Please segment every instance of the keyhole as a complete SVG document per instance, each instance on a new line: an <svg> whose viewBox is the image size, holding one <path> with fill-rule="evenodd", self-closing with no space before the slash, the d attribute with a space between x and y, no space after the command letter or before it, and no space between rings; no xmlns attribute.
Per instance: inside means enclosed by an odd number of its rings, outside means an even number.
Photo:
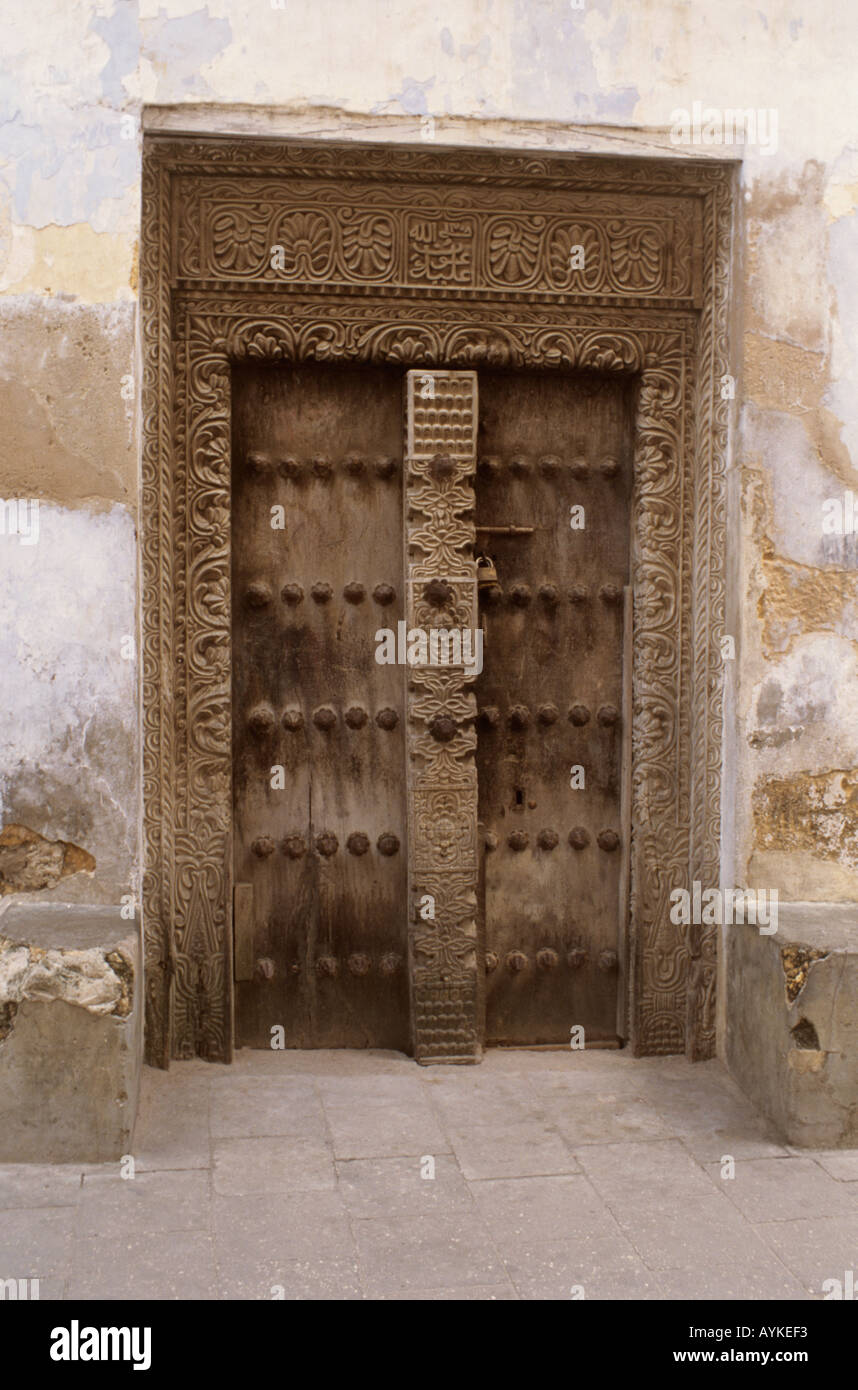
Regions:
<svg viewBox="0 0 858 1390"><path fill-rule="evenodd" d="M522 788L515 788L515 806L523 806L524 802L524 793Z"/></svg>

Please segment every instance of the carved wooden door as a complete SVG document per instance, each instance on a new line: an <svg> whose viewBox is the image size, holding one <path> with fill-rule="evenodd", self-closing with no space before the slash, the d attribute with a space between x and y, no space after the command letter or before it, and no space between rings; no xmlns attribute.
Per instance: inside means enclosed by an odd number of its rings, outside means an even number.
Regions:
<svg viewBox="0 0 858 1390"><path fill-rule="evenodd" d="M377 628L393 628L403 613L402 477L402 373L386 368L247 365L233 369L232 516L234 871L234 919L237 1043L245 1046L366 1047L409 1048L406 954L407 835L405 827L403 669L375 661Z"/></svg>
<svg viewBox="0 0 858 1390"><path fill-rule="evenodd" d="M496 585L487 566L481 566L480 610L484 628L484 668L477 682L479 815L484 846L481 886L486 972L486 1043L569 1043L572 1028L582 1027L585 1044L616 1042L620 918L628 835L622 824L624 591L629 575L629 514L633 426L631 394L616 378L582 375L480 372L476 500L477 542L498 571Z"/></svg>

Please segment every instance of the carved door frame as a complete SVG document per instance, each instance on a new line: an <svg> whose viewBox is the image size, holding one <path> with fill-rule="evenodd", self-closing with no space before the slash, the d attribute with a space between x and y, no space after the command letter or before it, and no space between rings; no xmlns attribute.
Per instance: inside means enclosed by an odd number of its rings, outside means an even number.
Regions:
<svg viewBox="0 0 858 1390"><path fill-rule="evenodd" d="M232 1057L230 554L230 371L242 360L392 363L472 371L482 365L615 372L635 377L638 384L632 510L632 698L628 936L623 1009L634 1052L710 1057L715 1045L716 928L691 927L685 936L668 921L671 889L719 883L726 466L729 402L721 399L720 381L730 368L728 322L734 191L732 167L722 163L315 142L151 136L144 144L141 285L143 380L142 531L142 631L146 1056L155 1065L198 1054L223 1062ZM479 1053L472 1006L478 990L468 900L469 849L460 850L460 877L427 952L418 923L410 923L415 1054L422 1060L469 1060ZM459 557L473 539L471 463L463 459L433 488L425 459L407 470L428 529L452 522ZM460 767L469 786L475 735L466 727L474 698L461 689ZM409 747L419 747L432 710L411 699ZM462 1046L433 1049L439 1022ZM584 247L584 272L570 270L569 246ZM285 248L280 267L272 268L271 245Z"/></svg>

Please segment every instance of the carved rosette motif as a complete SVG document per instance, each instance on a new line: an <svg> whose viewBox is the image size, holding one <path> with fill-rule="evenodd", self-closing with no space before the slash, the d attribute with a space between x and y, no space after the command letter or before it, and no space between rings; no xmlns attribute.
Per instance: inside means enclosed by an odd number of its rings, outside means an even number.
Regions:
<svg viewBox="0 0 858 1390"><path fill-rule="evenodd" d="M417 1061L471 1062L480 1055L476 945L477 875L476 703L463 666L414 666L407 670L407 782L409 838L409 898L414 922L410 936L413 1047ZM406 465L404 485L407 602L406 619L409 629L474 629L477 622L473 477L476 469L477 383L476 372L411 371L407 373ZM438 591L434 603L425 596L434 583ZM420 905L431 899L431 912L421 916Z"/></svg>
<svg viewBox="0 0 858 1390"><path fill-rule="evenodd" d="M143 469L144 907L148 1061L165 1066L171 1055L230 1060L232 1044L230 706L230 371L239 360L387 362L465 381L480 365L628 373L638 383L633 530L632 827L628 962L630 1038L636 1052L711 1055L714 1044L715 934L706 927L683 934L669 922L669 892L698 878L708 887L718 883L727 410L717 388L729 366L727 322L732 206L731 175L723 166L470 151L154 139L145 149L141 298L144 339ZM475 896L476 846L473 699L459 670L408 671L412 902L411 957L417 1056L468 1060L478 1055ZM440 618L421 581L443 571L450 581L446 626L468 627L474 592L471 476L474 456L428 435L408 452L409 624L425 628ZM569 247L584 245L586 270L570 281ZM414 911L417 891L436 898L435 922ZM280 240L285 271L270 272L270 246ZM429 469L436 457L452 459L453 471Z"/></svg>

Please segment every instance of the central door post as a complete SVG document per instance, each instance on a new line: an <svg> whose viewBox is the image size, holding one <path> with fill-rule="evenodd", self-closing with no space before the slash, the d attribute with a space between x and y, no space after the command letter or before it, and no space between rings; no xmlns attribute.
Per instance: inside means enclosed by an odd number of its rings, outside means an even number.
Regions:
<svg viewBox="0 0 858 1390"><path fill-rule="evenodd" d="M406 457L404 488L406 604L405 647L409 920L412 1044L418 1063L474 1063L481 1058L482 975L478 967L477 912L478 845L477 840L476 701L470 687L478 672L474 657L479 653L474 522L477 413L477 373L426 370L407 372Z"/></svg>

